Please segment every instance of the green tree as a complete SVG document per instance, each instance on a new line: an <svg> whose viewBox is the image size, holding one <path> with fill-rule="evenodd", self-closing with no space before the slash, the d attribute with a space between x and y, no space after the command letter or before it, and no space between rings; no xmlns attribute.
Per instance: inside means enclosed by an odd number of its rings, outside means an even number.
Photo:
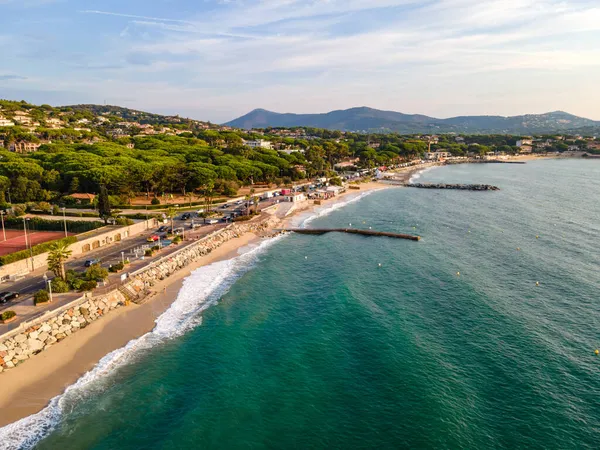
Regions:
<svg viewBox="0 0 600 450"><path fill-rule="evenodd" d="M72 253L72 250L68 250L68 245L63 243L57 242L51 248L48 255L47 261L48 267L55 275L57 277L64 281L66 280L65 263Z"/></svg>
<svg viewBox="0 0 600 450"><path fill-rule="evenodd" d="M98 198L98 210L100 218L104 220L105 224L108 223L108 219L112 216L110 202L108 192L106 186L101 186L100 191Z"/></svg>

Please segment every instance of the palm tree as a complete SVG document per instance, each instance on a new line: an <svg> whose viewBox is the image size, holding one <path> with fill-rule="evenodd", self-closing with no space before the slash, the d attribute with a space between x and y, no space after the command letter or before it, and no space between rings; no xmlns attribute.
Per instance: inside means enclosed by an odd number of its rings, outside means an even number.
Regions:
<svg viewBox="0 0 600 450"><path fill-rule="evenodd" d="M53 244L49 252L47 260L48 266L49 269L54 272L55 276L65 281L66 280L65 263L72 253L72 250L68 249L68 244L58 242Z"/></svg>

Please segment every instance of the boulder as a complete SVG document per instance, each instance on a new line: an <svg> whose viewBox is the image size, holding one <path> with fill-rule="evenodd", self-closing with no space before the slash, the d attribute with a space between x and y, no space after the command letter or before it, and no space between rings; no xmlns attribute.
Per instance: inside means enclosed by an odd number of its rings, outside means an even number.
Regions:
<svg viewBox="0 0 600 450"><path fill-rule="evenodd" d="M39 334L37 331L33 331L29 333L29 339L37 339Z"/></svg>
<svg viewBox="0 0 600 450"><path fill-rule="evenodd" d="M37 339L29 339L28 341L28 345L31 350L35 352L36 351L42 350L44 346L44 343L41 341Z"/></svg>
<svg viewBox="0 0 600 450"><path fill-rule="evenodd" d="M8 347L5 345L3 344L5 343L0 343L0 352L7 351L8 351Z"/></svg>
<svg viewBox="0 0 600 450"><path fill-rule="evenodd" d="M14 341L17 343L21 343L26 341L27 339L26 335L22 334L19 334L14 337Z"/></svg>
<svg viewBox="0 0 600 450"><path fill-rule="evenodd" d="M12 368L16 365L11 361L7 361L5 364L6 367L8 368Z"/></svg>
<svg viewBox="0 0 600 450"><path fill-rule="evenodd" d="M16 358L18 361L23 361L29 359L29 356L24 354L20 354L22 355L17 355Z"/></svg>
<svg viewBox="0 0 600 450"><path fill-rule="evenodd" d="M42 332L49 333L52 329L51 325L47 324L49 323L44 323L46 324L43 324L39 331Z"/></svg>
<svg viewBox="0 0 600 450"><path fill-rule="evenodd" d="M38 336L38 338L37 339L42 342L45 342L49 337L50 336L49 333L45 332L41 332Z"/></svg>

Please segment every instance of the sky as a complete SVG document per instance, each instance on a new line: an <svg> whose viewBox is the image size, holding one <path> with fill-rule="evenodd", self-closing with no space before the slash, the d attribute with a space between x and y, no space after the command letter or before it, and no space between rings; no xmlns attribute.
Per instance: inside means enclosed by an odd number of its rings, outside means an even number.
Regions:
<svg viewBox="0 0 600 450"><path fill-rule="evenodd" d="M258 108L281 112L314 113L361 106L446 118L459 115L513 115L561 110L600 121L600 0L119 0L0 0L0 98L58 105L82 103L113 104L157 113L172 114L221 123Z"/></svg>

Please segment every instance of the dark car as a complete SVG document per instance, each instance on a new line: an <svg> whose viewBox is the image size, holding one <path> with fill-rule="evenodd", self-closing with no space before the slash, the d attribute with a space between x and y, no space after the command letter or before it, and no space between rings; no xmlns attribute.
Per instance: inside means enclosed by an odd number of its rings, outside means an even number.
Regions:
<svg viewBox="0 0 600 450"><path fill-rule="evenodd" d="M85 267L91 267L93 265L101 263L99 259L89 259L91 260L86 260L84 264Z"/></svg>
<svg viewBox="0 0 600 450"><path fill-rule="evenodd" d="M191 214L190 213L186 213L181 216L181 220L189 220L191 218Z"/></svg>
<svg viewBox="0 0 600 450"><path fill-rule="evenodd" d="M160 227L159 227L157 231L161 233L164 232L168 232L166 231L170 228L166 226L162 226Z"/></svg>
<svg viewBox="0 0 600 450"><path fill-rule="evenodd" d="M8 301L19 297L19 293L15 292L3 292L1 293L0 294L0 303L4 303L8 302Z"/></svg>

